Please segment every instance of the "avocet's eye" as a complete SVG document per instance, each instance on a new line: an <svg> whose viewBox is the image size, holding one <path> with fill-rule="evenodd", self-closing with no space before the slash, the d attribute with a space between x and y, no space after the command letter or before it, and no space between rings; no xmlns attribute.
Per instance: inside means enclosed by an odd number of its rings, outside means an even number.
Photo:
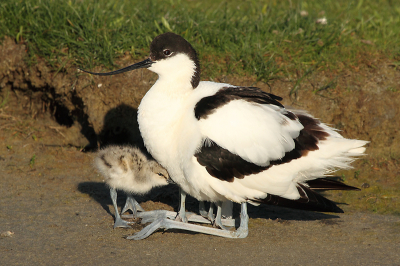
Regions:
<svg viewBox="0 0 400 266"><path fill-rule="evenodd" d="M172 52L168 49L164 49L163 52L164 55L168 56L172 54Z"/></svg>

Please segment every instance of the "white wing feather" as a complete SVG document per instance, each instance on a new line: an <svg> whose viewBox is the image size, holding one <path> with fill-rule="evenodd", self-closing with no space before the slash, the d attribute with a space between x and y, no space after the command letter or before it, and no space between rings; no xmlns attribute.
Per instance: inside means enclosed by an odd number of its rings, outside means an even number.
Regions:
<svg viewBox="0 0 400 266"><path fill-rule="evenodd" d="M214 141L220 146L241 157L245 160L263 166L267 166L271 160L275 160L283 158L285 153L294 149L295 145L294 140L299 134L303 127L298 120L292 120L285 116L286 109L273 105L250 103L244 100L234 100L219 108L205 119L201 119L199 123L202 135Z"/></svg>

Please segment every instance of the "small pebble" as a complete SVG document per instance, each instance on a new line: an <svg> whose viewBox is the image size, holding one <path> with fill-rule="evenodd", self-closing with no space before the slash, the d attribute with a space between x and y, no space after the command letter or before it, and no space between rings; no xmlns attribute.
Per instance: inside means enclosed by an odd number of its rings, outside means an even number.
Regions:
<svg viewBox="0 0 400 266"><path fill-rule="evenodd" d="M1 237L12 237L14 234L14 232L10 231L5 231L1 233Z"/></svg>
<svg viewBox="0 0 400 266"><path fill-rule="evenodd" d="M368 183L364 183L360 186L363 188L369 188L370 186L370 184Z"/></svg>

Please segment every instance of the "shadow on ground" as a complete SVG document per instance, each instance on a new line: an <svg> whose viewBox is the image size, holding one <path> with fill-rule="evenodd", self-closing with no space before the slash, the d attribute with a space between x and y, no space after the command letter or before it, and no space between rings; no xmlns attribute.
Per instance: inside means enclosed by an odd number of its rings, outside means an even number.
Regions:
<svg viewBox="0 0 400 266"><path fill-rule="evenodd" d="M307 221L322 220L340 218L340 217L336 215L316 212L292 209L268 205L264 205L254 206L248 203L248 213L250 218L258 218L287 221ZM174 185L169 185L167 186L153 189L149 194L141 196L135 196L135 199L140 203L149 202L147 201L157 202L166 205L166 209L173 209L174 211L178 211L179 203L179 188ZM78 186L79 191L90 196L94 200L109 214L114 217L113 210L109 211L112 204L108 188L105 183L99 182L81 182ZM198 213L198 201L188 195L186 205L187 211ZM118 193L117 205L121 208L125 204L126 194L120 191ZM234 216L237 217L240 212L240 204L234 204Z"/></svg>

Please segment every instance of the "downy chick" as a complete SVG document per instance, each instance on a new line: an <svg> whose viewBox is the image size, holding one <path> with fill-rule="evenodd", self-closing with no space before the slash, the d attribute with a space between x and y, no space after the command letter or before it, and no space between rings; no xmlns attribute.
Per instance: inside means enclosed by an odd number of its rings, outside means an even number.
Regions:
<svg viewBox="0 0 400 266"><path fill-rule="evenodd" d="M95 159L95 166L104 177L106 183L110 188L110 194L115 211L115 219L114 228L119 227L129 227L129 223L123 220L118 212L116 201L117 197L117 189L126 192L128 196L124 207L120 213L123 213L130 209L135 217L137 211L144 211L133 197L132 194L142 195L148 193L153 187L163 186L168 184L169 176L167 171L153 159L148 159L139 148L128 146L109 146L99 151Z"/></svg>

